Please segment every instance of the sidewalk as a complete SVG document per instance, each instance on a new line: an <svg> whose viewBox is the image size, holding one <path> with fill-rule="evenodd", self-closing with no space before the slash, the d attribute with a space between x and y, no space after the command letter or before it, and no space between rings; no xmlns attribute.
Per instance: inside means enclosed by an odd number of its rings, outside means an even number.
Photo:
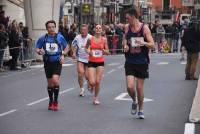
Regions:
<svg viewBox="0 0 200 134"><path fill-rule="evenodd" d="M192 107L191 110L189 117L189 121L193 123L200 123L200 76L199 76L199 78L196 91L193 101ZM199 59L198 68L197 66L198 72L198 74L199 74L200 74L200 61Z"/></svg>

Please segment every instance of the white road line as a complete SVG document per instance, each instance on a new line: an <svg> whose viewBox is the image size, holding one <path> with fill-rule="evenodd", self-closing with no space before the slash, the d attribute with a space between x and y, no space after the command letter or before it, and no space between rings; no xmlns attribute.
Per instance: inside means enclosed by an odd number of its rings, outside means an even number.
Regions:
<svg viewBox="0 0 200 134"><path fill-rule="evenodd" d="M116 67L119 69L123 68L125 66L123 65L118 66L120 67Z"/></svg>
<svg viewBox="0 0 200 134"><path fill-rule="evenodd" d="M180 63L182 64L183 65L184 65L188 62L185 61Z"/></svg>
<svg viewBox="0 0 200 134"><path fill-rule="evenodd" d="M76 88L71 88L64 90L59 93L59 94L63 94L70 91L74 90Z"/></svg>
<svg viewBox="0 0 200 134"><path fill-rule="evenodd" d="M107 73L107 74L111 74L111 73L116 71L117 70L113 69L108 72Z"/></svg>
<svg viewBox="0 0 200 134"><path fill-rule="evenodd" d="M2 117L6 115L10 114L17 111L17 109L12 109L14 110L11 110L7 112L0 114L0 117Z"/></svg>
<svg viewBox="0 0 200 134"><path fill-rule="evenodd" d="M129 101L131 101L133 100L129 97L125 97L128 96L128 93L121 93L120 95L115 98L115 100ZM145 98L144 97L144 102L148 102L155 101L153 99Z"/></svg>
<svg viewBox="0 0 200 134"><path fill-rule="evenodd" d="M170 63L168 62L161 62L157 63L157 65L168 65Z"/></svg>
<svg viewBox="0 0 200 134"><path fill-rule="evenodd" d="M36 101L32 102L28 104L27 105L27 106L31 106L39 103L45 101L49 99L49 97L45 97L45 98L40 99ZM70 91L74 89L75 88L71 88L64 90L59 93L59 94L63 94Z"/></svg>
<svg viewBox="0 0 200 134"><path fill-rule="evenodd" d="M186 123L185 125L185 129L184 134L195 134L195 124L193 123Z"/></svg>
<svg viewBox="0 0 200 134"><path fill-rule="evenodd" d="M116 66L120 64L121 63L112 63L108 64L108 66Z"/></svg>
<svg viewBox="0 0 200 134"><path fill-rule="evenodd" d="M48 100L48 97L44 97L46 98L40 99L31 103L27 104L27 106L31 106L39 103L43 101Z"/></svg>

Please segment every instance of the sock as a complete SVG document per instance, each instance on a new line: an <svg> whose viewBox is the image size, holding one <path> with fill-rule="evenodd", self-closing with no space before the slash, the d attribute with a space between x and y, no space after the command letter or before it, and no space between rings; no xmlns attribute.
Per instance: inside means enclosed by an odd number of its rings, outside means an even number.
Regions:
<svg viewBox="0 0 200 134"><path fill-rule="evenodd" d="M81 88L81 91L85 91L84 88Z"/></svg>
<svg viewBox="0 0 200 134"><path fill-rule="evenodd" d="M60 85L54 87L54 102L56 102L57 104L58 100L59 90L60 87L58 86Z"/></svg>
<svg viewBox="0 0 200 134"><path fill-rule="evenodd" d="M53 88L51 87L47 87L47 89L49 97L49 103L52 103L53 101Z"/></svg>

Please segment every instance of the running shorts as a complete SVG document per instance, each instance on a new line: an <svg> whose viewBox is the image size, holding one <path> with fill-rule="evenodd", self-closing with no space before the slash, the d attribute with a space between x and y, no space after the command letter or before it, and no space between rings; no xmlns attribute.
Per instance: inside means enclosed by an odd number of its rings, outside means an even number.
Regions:
<svg viewBox="0 0 200 134"><path fill-rule="evenodd" d="M149 78L149 69L148 64L131 64L125 63L125 72L126 76L130 75L134 76L138 78L145 79L145 78Z"/></svg>
<svg viewBox="0 0 200 134"><path fill-rule="evenodd" d="M57 62L44 62L44 66L46 77L47 78L52 78L53 75L59 75L60 76L62 68L62 63L61 65L59 61L55 61Z"/></svg>

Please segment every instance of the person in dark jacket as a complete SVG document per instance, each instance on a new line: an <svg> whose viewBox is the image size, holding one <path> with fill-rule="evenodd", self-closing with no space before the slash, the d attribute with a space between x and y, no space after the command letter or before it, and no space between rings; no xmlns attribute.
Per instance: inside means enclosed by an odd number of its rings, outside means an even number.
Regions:
<svg viewBox="0 0 200 134"><path fill-rule="evenodd" d="M6 18L5 13L5 11L1 10L3 11L0 11L0 24L3 24L5 28L6 29L8 25L9 19L8 15Z"/></svg>
<svg viewBox="0 0 200 134"><path fill-rule="evenodd" d="M7 32L6 33L5 28L3 24L0 24L0 72L4 71L3 66L3 58L5 50L5 49L7 46L8 40L9 40Z"/></svg>
<svg viewBox="0 0 200 134"><path fill-rule="evenodd" d="M10 61L10 70L20 70L17 67L17 61L19 56L21 44L20 45L19 30L18 25L16 20L13 20L9 34L9 40L8 44L10 49L10 54L12 57L12 59Z"/></svg>
<svg viewBox="0 0 200 134"><path fill-rule="evenodd" d="M182 39L182 45L186 48L187 52L187 62L185 70L185 74L186 74L185 80L196 80L199 79L195 77L196 68L198 59L199 57L200 45L200 41L199 34L200 34L199 30L197 30L199 25L200 24L198 24L194 22L192 22L189 27L189 28L184 30L184 33Z"/></svg>

